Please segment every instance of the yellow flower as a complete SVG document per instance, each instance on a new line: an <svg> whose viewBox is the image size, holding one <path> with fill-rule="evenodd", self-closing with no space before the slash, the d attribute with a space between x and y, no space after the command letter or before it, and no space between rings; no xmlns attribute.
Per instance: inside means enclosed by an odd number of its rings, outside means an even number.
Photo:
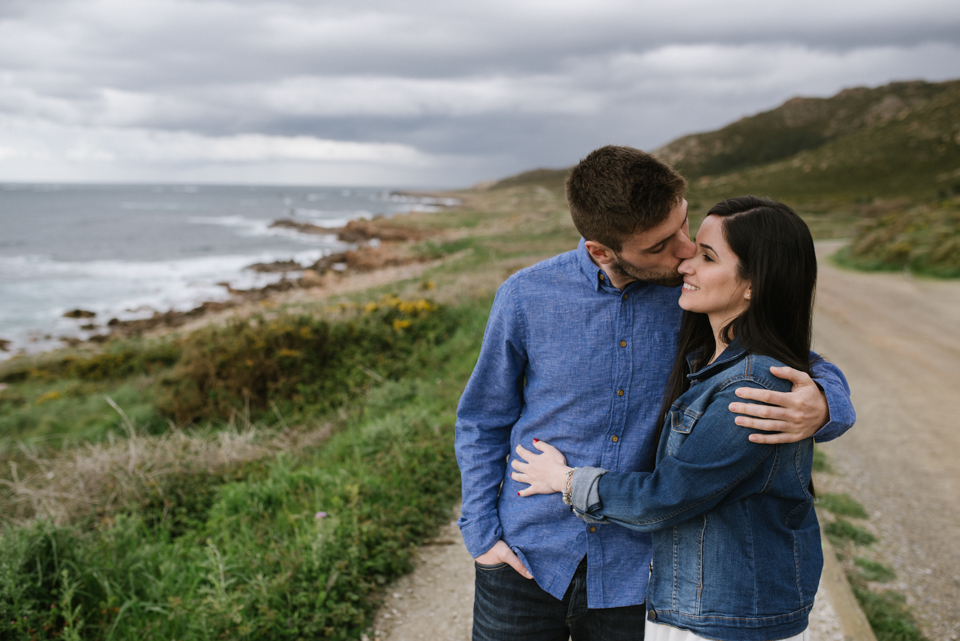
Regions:
<svg viewBox="0 0 960 641"><path fill-rule="evenodd" d="M366 313L370 313L376 310L378 306L376 302L371 301L364 308Z"/></svg>
<svg viewBox="0 0 960 641"><path fill-rule="evenodd" d="M55 400L61 398L61 392L53 390L42 395L36 399L36 403L38 406L48 401Z"/></svg>
<svg viewBox="0 0 960 641"><path fill-rule="evenodd" d="M411 326L411 321L407 320L395 319L393 322L393 326L395 330L399 332L404 328Z"/></svg>
<svg viewBox="0 0 960 641"><path fill-rule="evenodd" d="M278 356L285 357L297 357L300 355L300 351L286 348L281 348L278 352Z"/></svg>

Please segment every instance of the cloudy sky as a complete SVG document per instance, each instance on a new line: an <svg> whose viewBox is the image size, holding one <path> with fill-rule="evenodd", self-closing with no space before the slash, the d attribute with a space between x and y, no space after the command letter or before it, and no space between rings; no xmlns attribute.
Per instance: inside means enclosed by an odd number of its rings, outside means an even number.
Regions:
<svg viewBox="0 0 960 641"><path fill-rule="evenodd" d="M716 128L740 117L774 107L794 95L829 96L845 87L919 78L933 81L960 78L960 4L954 0L876 0L738 1L594 0L590 3L565 0L413 0L333 2L317 0L0 0L0 181L31 181L279 183L427 187L466 185L540 166L566 167L600 144L617 143L653 149L683 134Z"/></svg>

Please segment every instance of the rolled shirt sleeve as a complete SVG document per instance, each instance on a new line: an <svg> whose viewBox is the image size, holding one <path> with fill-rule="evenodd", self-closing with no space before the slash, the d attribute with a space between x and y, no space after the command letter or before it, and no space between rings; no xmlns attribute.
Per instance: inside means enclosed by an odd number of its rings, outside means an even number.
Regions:
<svg viewBox="0 0 960 641"><path fill-rule="evenodd" d="M828 442L844 434L856 422L856 414L850 396L850 388L841 370L835 365L811 352L811 376L823 392L827 401L830 420L813 436L816 442Z"/></svg>

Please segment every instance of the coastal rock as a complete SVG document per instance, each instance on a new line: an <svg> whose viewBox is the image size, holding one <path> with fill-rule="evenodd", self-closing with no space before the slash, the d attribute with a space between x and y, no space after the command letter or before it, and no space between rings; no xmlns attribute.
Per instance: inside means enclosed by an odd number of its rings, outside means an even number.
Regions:
<svg viewBox="0 0 960 641"><path fill-rule="evenodd" d="M312 269L305 269L298 283L303 287L312 287L321 286L324 282L324 280L320 273Z"/></svg>
<svg viewBox="0 0 960 641"><path fill-rule="evenodd" d="M63 318L81 319L94 318L96 315L96 313L91 311L81 309L77 309L71 310L63 314Z"/></svg>
<svg viewBox="0 0 960 641"><path fill-rule="evenodd" d="M3 339L0 339L0 351L4 351L5 352L9 351L11 345L11 341Z"/></svg>
<svg viewBox="0 0 960 641"><path fill-rule="evenodd" d="M268 263L257 263L250 265L244 268L260 273L284 273L292 271L299 271L303 269L301 264L293 260L287 260L285 261L276 261Z"/></svg>
<svg viewBox="0 0 960 641"><path fill-rule="evenodd" d="M375 239L382 241L404 241L419 240L428 235L426 231L396 227L384 224L385 218L377 217L371 220L358 219L349 221L345 226L336 228L329 228L309 223L303 223L288 219L280 219L273 222L270 227L279 228L294 229L300 233L318 235L336 235L341 242L354 243L365 243Z"/></svg>

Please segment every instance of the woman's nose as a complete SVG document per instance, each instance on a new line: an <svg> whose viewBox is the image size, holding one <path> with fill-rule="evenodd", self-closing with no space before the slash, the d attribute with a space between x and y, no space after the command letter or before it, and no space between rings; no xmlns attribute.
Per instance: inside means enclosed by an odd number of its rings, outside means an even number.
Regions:
<svg viewBox="0 0 960 641"><path fill-rule="evenodd" d="M685 275L693 273L692 263L692 259L687 259L682 261L678 267L678 272Z"/></svg>

